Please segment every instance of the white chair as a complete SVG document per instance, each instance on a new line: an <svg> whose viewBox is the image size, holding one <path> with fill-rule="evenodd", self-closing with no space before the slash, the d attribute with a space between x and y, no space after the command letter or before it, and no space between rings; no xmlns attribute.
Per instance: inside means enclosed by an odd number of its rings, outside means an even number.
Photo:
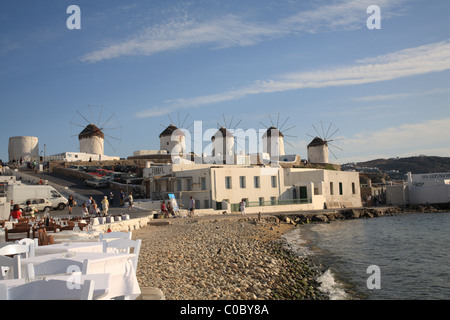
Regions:
<svg viewBox="0 0 450 320"><path fill-rule="evenodd" d="M80 287L74 286L75 287L68 286L67 280L41 280L27 283L17 286L8 288L5 284L0 284L0 300L76 300L92 300L94 289L94 280L86 280Z"/></svg>
<svg viewBox="0 0 450 320"><path fill-rule="evenodd" d="M55 259L36 264L31 263L27 264L27 276L29 279L33 279L37 276L56 274L70 274L76 272L81 272L81 274L87 274L89 267L89 261L90 260L86 259L82 262L74 260L68 259Z"/></svg>
<svg viewBox="0 0 450 320"><path fill-rule="evenodd" d="M14 273L13 277L16 279L21 279L21 272L20 255L28 253L28 248L26 245L10 243L5 243L0 246L0 279L5 279L12 266L14 269ZM8 257L12 255L14 257Z"/></svg>
<svg viewBox="0 0 450 320"><path fill-rule="evenodd" d="M116 232L103 233L99 234L99 240L101 241L105 239L130 239L130 241L132 237L132 233L131 231L127 232L120 232L116 231Z"/></svg>
<svg viewBox="0 0 450 320"><path fill-rule="evenodd" d="M124 239L116 239L118 240L107 241L103 241L103 252L106 253L108 252L108 248L113 248L118 251L117 252L121 253L125 253L129 254L130 253L130 249L133 248L133 252L135 255L134 259L132 260L133 264L134 270L136 273L138 261L141 244L141 239L136 240Z"/></svg>
<svg viewBox="0 0 450 320"><path fill-rule="evenodd" d="M35 247L39 246L38 245L38 240L37 238L33 239L27 238L23 238L25 239L17 240L16 243L19 244L26 245L28 249L28 252L24 254L22 254L22 257L25 258L34 257L35 255Z"/></svg>
<svg viewBox="0 0 450 320"><path fill-rule="evenodd" d="M0 256L0 280L5 280L3 279L12 278L8 276L8 275L12 267L15 273L11 276L15 279L20 279L21 277L21 261L20 254L18 254L13 257L9 257L1 255Z"/></svg>

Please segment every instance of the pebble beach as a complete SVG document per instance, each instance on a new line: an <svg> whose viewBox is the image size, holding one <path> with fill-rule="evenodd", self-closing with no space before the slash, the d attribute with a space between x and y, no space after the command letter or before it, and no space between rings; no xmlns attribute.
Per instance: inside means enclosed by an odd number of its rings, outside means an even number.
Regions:
<svg viewBox="0 0 450 320"><path fill-rule="evenodd" d="M319 284L316 280L320 275L319 269L307 258L298 257L287 248L281 239L281 235L294 227L279 221L277 217L250 217L237 215L231 216L165 219L158 225L149 225L141 229L133 231L133 238L142 239L142 243L137 272L138 280L141 287L152 287L159 288L167 300L319 300L328 299L319 291Z"/></svg>

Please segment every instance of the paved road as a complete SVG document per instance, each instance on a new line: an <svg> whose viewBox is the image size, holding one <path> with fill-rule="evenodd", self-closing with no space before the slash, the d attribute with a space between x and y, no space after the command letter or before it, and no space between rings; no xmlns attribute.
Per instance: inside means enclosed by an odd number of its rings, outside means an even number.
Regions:
<svg viewBox="0 0 450 320"><path fill-rule="evenodd" d="M110 191L114 193L115 197L113 205L109 211L110 214L129 213L135 216L139 216L148 215L147 211L136 209L132 210L128 210L128 207L119 207L119 192L107 188L95 189L84 184L84 181L74 178L59 174L43 172L44 173L36 173L31 170L22 170L19 172L34 177L48 180L48 184L53 186L58 190L62 192L66 198L70 193L76 198L77 204L73 211L74 216L81 214L81 205L83 201L91 196L98 203L100 203L105 195L109 195ZM66 208L63 210L52 210L50 214L53 216L65 216L69 214L68 209Z"/></svg>

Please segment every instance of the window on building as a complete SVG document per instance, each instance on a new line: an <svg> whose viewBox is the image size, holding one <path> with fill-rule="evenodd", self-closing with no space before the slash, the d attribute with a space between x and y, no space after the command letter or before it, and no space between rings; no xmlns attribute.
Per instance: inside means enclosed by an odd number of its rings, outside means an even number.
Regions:
<svg viewBox="0 0 450 320"><path fill-rule="evenodd" d="M259 200L259 206L264 206L264 197L260 197Z"/></svg>
<svg viewBox="0 0 450 320"><path fill-rule="evenodd" d="M187 191L191 191L192 189L192 179L188 178L190 179L186 179L186 189Z"/></svg>
<svg viewBox="0 0 450 320"><path fill-rule="evenodd" d="M177 190L180 191L182 190L182 183L181 179L178 179L177 182Z"/></svg>
<svg viewBox="0 0 450 320"><path fill-rule="evenodd" d="M343 195L343 185L341 181L339 184L339 194L342 195Z"/></svg>
<svg viewBox="0 0 450 320"><path fill-rule="evenodd" d="M230 176L226 176L228 177L225 177L225 188L227 189L231 189L232 187L232 180Z"/></svg>
<svg viewBox="0 0 450 320"><path fill-rule="evenodd" d="M333 182L330 182L330 195L334 195L334 186Z"/></svg>
<svg viewBox="0 0 450 320"><path fill-rule="evenodd" d="M246 177L244 176L240 176L239 178L240 184L240 188L246 188Z"/></svg>
<svg viewBox="0 0 450 320"><path fill-rule="evenodd" d="M254 176L254 187L256 188L260 188L260 177L258 176Z"/></svg>
<svg viewBox="0 0 450 320"><path fill-rule="evenodd" d="M203 177L201 179L201 190L206 190L206 179L207 178Z"/></svg>
<svg viewBox="0 0 450 320"><path fill-rule="evenodd" d="M271 186L274 188L278 187L277 186L277 176L271 176Z"/></svg>
<svg viewBox="0 0 450 320"><path fill-rule="evenodd" d="M271 197L270 199L271 205L276 205L276 197Z"/></svg>
<svg viewBox="0 0 450 320"><path fill-rule="evenodd" d="M352 194L356 194L356 186L354 182L352 184Z"/></svg>
<svg viewBox="0 0 450 320"><path fill-rule="evenodd" d="M205 210L207 207L208 209L210 205L209 204L209 200L207 199L205 200L204 201L204 206Z"/></svg>

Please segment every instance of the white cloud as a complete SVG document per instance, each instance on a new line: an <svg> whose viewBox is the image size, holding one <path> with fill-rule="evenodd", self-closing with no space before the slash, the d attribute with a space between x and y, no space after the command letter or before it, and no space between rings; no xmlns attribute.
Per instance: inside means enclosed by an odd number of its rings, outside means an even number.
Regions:
<svg viewBox="0 0 450 320"><path fill-rule="evenodd" d="M94 62L126 56L142 55L147 56L162 52L182 49L188 47L203 45L208 45L213 49L252 45L275 38L280 38L290 34L296 34L313 33L357 29L365 27L365 20L368 16L366 12L367 7L372 4L372 0L346 0L332 3L328 2L319 5L313 9L296 13L289 17L271 23L263 22L253 22L245 21L235 14L229 14L219 18L209 17L200 21L193 19L187 19L185 14L180 18L176 18L165 24L151 26L128 38L106 46L86 54L80 59L84 62ZM389 8L398 8L400 4L404 3L404 0L378 0L377 4L383 7L383 19L388 19L392 17Z"/></svg>
<svg viewBox="0 0 450 320"><path fill-rule="evenodd" d="M450 156L450 118L443 118L445 119L429 120L419 123L398 125L398 127L381 128L377 131L360 132L350 137L345 139L345 159L339 159L341 163L352 161L360 161L381 158L412 156L421 154L443 156ZM415 150L412 154L410 150ZM366 156L361 157L362 153Z"/></svg>
<svg viewBox="0 0 450 320"><path fill-rule="evenodd" d="M263 81L259 80L248 86L216 94L171 100L166 107L170 110L197 107L239 99L250 95L279 92L309 88L320 88L338 86L356 85L391 80L404 77L413 76L450 69L450 41L440 42L402 50L372 58L361 60L356 65L326 70L320 70L312 72L302 72L286 74L273 79ZM142 111L135 116L140 117L145 117L152 113L147 111Z"/></svg>

